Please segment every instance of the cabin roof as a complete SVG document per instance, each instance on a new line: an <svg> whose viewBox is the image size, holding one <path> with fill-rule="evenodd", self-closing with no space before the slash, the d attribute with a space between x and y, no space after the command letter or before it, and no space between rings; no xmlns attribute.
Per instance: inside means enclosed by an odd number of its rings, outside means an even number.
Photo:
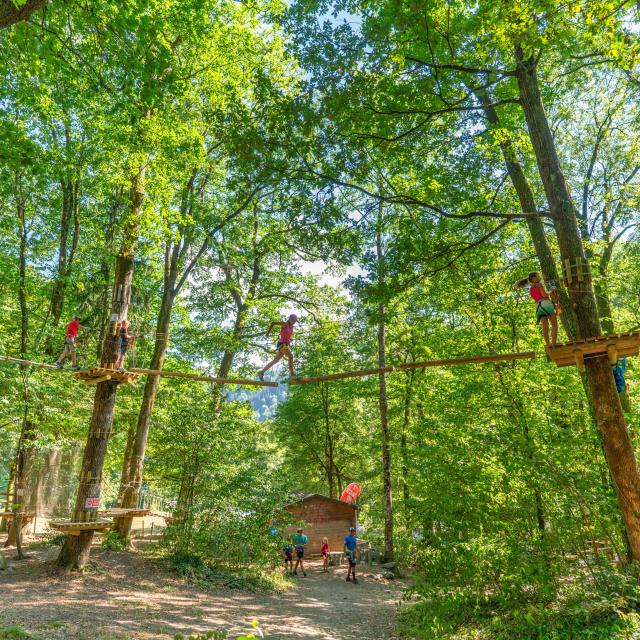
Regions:
<svg viewBox="0 0 640 640"><path fill-rule="evenodd" d="M314 499L318 499L333 503L336 503L342 506L350 508L357 510L358 506L354 504L347 503L335 498L333 498L316 493L312 493L310 494L306 494L301 496L296 500L286 505L287 507L302 503Z"/></svg>

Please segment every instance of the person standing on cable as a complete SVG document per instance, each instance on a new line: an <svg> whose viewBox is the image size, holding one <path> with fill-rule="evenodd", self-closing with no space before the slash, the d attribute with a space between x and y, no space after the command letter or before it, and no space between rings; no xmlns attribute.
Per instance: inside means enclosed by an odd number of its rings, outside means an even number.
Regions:
<svg viewBox="0 0 640 640"><path fill-rule="evenodd" d="M55 362L55 366L60 369L62 369L64 360L68 354L71 356L72 370L79 370L76 360L76 345L78 330L79 329L87 330L88 328L80 324L80 320L79 316L74 316L67 326L63 352Z"/></svg>
<svg viewBox="0 0 640 640"><path fill-rule="evenodd" d="M284 357L287 359L290 379L294 377L294 366L293 355L290 349L290 344L292 339L294 326L298 320L297 314L291 314L286 322L272 322L267 329L266 335L270 336L272 329L277 326L281 327L276 348L276 355L271 361L258 371L257 375L260 380L264 380L264 374Z"/></svg>

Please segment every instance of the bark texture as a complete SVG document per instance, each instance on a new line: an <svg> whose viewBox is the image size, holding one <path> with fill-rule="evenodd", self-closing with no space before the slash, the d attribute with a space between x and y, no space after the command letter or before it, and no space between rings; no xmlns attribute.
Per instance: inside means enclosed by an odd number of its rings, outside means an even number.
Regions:
<svg viewBox="0 0 640 640"><path fill-rule="evenodd" d="M46 4L46 0L27 0L23 3L17 3L12 0L0 0L0 29L6 28L20 22L28 20L32 14ZM15 6L17 4L22 6Z"/></svg>

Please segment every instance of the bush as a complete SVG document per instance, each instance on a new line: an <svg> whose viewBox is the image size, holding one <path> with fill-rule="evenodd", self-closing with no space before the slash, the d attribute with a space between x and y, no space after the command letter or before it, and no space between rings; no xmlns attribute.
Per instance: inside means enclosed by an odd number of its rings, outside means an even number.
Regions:
<svg viewBox="0 0 640 640"><path fill-rule="evenodd" d="M33 637L26 632L25 632L23 628L19 626L11 626L7 627L0 627L0 640L28 640Z"/></svg>
<svg viewBox="0 0 640 640"><path fill-rule="evenodd" d="M127 551L130 545L128 540L120 535L117 531L111 530L104 535L101 545L103 549L114 551Z"/></svg>

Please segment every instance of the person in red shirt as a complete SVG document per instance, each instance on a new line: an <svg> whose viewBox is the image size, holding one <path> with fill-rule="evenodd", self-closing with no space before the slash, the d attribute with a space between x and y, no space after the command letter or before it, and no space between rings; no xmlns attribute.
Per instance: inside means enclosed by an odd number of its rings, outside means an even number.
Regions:
<svg viewBox="0 0 640 640"><path fill-rule="evenodd" d="M329 547L328 538L324 536L321 548L321 554L323 557L323 571L328 573L329 559L330 549Z"/></svg>
<svg viewBox="0 0 640 640"><path fill-rule="evenodd" d="M291 314L286 322L272 322L267 330L266 335L269 336L273 328L277 326L281 327L276 348L276 354L272 361L259 370L257 375L260 380L263 380L265 372L271 368L284 357L288 360L289 377L294 377L294 366L293 355L290 349L290 343L292 339L293 332L293 328L298 319L296 314Z"/></svg>
<svg viewBox="0 0 640 640"><path fill-rule="evenodd" d="M537 322L541 322L544 340L547 347L552 347L556 345L558 331L557 308L552 296L557 297L556 288L552 288L550 292L545 289L539 272L531 272L528 277L517 282L517 286L521 288L531 284L529 291L530 295L536 304L536 318ZM551 336L549 336L549 323L551 323Z"/></svg>
<svg viewBox="0 0 640 640"><path fill-rule="evenodd" d="M80 320L78 316L74 316L67 326L66 334L64 342L64 349L62 353L56 361L55 364L61 370L63 366L63 362L67 355L71 355L72 366L72 370L77 370L80 368L76 362L76 345L78 329L86 329L88 328L80 324Z"/></svg>

